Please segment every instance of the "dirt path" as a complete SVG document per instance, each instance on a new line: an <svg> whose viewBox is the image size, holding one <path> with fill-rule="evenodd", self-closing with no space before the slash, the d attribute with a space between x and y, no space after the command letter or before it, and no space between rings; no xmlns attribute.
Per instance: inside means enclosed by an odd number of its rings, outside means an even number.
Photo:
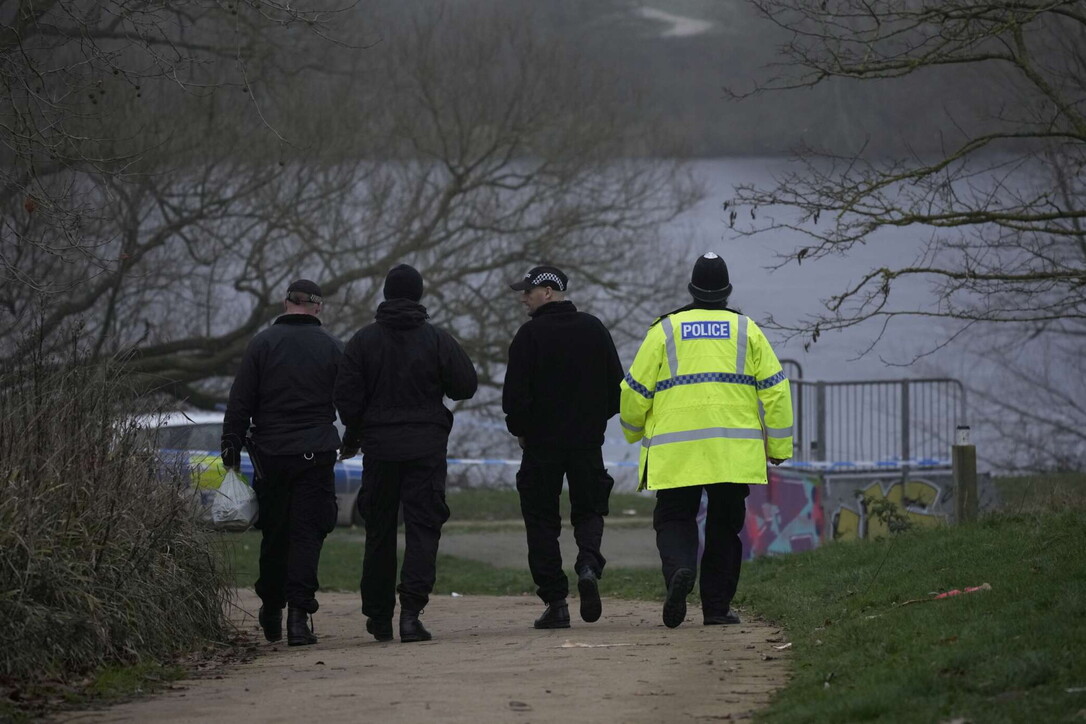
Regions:
<svg viewBox="0 0 1086 724"><path fill-rule="evenodd" d="M323 592L315 629L321 639L318 645L294 648L261 642L261 654L249 663L178 683L170 692L97 711L66 714L62 722L288 722L309 721L324 724L362 720L384 722L671 722L740 719L762 705L787 678L787 652L776 651L783 633L760 622L728 627L703 627L699 610L692 608L686 622L674 631L662 627L659 604L604 599L604 618L592 625L576 619L576 599L571 599L573 629L536 632L530 624L542 607L535 597L442 597L432 600L423 619L436 638L428 643L377 643L366 632L355 594ZM253 617L259 603L251 592L242 591L240 604L246 630L258 631Z"/></svg>

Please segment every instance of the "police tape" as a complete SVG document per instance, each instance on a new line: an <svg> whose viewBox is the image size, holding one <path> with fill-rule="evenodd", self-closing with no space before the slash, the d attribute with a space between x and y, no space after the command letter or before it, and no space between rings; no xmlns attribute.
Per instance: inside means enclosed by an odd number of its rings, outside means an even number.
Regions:
<svg viewBox="0 0 1086 724"><path fill-rule="evenodd" d="M520 466L522 463L521 459L503 459L481 458L447 458L447 463L451 465L493 465ZM604 467L638 467L638 461L603 461Z"/></svg>
<svg viewBox="0 0 1086 724"><path fill-rule="evenodd" d="M953 465L951 459L929 458L893 459L874 461L817 461L787 460L778 467L785 469L824 471L859 471L917 469L949 468ZM467 458L449 457L446 463L450 465L479 466L521 466L521 459L491 458ZM219 455L217 451L196 451L162 450L167 453L184 455L191 464L201 464L201 470L209 469L212 464L218 461ZM603 465L608 468L636 468L640 463L636 460L604 460ZM243 453L242 458L243 464L248 463L249 457L247 453ZM220 478L222 473L221 469L215 469Z"/></svg>
<svg viewBox="0 0 1086 724"><path fill-rule="evenodd" d="M951 459L921 458L920 459L868 461L802 461L788 460L781 464L780 468L789 468L819 470L862 470L866 471L883 469L898 470L906 468L940 468L951 467ZM449 465L492 465L521 466L521 459L473 458L446 458ZM603 461L605 467L638 467L638 461Z"/></svg>
<svg viewBox="0 0 1086 724"><path fill-rule="evenodd" d="M780 467L790 467L802 469L829 470L846 470L850 469L863 470L889 469L896 470L907 468L938 468L951 467L952 463L951 459L927 458L918 459L894 459L875 461L801 461L789 460L783 463Z"/></svg>

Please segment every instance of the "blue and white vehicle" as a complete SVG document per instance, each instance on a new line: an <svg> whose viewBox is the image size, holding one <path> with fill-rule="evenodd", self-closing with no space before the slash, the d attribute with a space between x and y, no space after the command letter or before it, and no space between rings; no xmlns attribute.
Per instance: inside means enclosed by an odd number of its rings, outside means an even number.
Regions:
<svg viewBox="0 0 1086 724"><path fill-rule="evenodd" d="M226 473L220 455L220 443L222 432L223 414L214 412L176 412L153 418L146 418L148 428L153 430L157 427L157 445L167 460L176 461L179 455L191 469L195 486L200 496L202 505L210 506L215 491L221 483ZM335 487L338 506L338 525L360 524L356 504L361 485L362 457L358 456L345 461L337 461L335 468ZM253 477L253 466L248 453L243 451L241 455L241 473L251 485ZM342 436L343 430L337 421Z"/></svg>

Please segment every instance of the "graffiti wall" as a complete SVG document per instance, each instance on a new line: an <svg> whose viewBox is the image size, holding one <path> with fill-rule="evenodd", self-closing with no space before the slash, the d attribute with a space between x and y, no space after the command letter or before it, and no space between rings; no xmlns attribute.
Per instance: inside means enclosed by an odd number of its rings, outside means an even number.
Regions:
<svg viewBox="0 0 1086 724"><path fill-rule="evenodd" d="M742 534L745 558L757 556L811 550L819 545L824 535L824 517L818 475L770 469L768 485L751 485L747 505L746 521Z"/></svg>
<svg viewBox="0 0 1086 724"><path fill-rule="evenodd" d="M936 526L954 522L954 490L952 472L945 469L916 470L905 474L901 471L833 473L774 468L769 470L768 485L750 485L745 526L742 535L745 557L806 551L829 541L886 537L897 530L921 526ZM977 479L981 510L995 508L999 502L990 475L984 474Z"/></svg>
<svg viewBox="0 0 1086 724"><path fill-rule="evenodd" d="M953 495L953 480L950 472L934 471L928 474L915 473L903 481L901 472L879 477L873 474L836 478L828 475L825 484L825 500L831 524L827 537L834 540L864 539L884 537L907 527L932 527L949 523L954 512Z"/></svg>

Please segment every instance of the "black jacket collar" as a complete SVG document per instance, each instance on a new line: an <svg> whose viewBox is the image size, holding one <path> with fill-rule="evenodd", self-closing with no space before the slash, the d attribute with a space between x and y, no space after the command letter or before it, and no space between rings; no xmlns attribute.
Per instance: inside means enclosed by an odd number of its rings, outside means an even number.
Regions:
<svg viewBox="0 0 1086 724"><path fill-rule="evenodd" d="M575 305L569 300L556 301L549 302L539 307L529 315L533 318L544 315L555 314L569 314L577 311Z"/></svg>
<svg viewBox="0 0 1086 724"><path fill-rule="evenodd" d="M274 324L305 325L313 325L322 326L318 317L307 314L282 314L275 320Z"/></svg>

